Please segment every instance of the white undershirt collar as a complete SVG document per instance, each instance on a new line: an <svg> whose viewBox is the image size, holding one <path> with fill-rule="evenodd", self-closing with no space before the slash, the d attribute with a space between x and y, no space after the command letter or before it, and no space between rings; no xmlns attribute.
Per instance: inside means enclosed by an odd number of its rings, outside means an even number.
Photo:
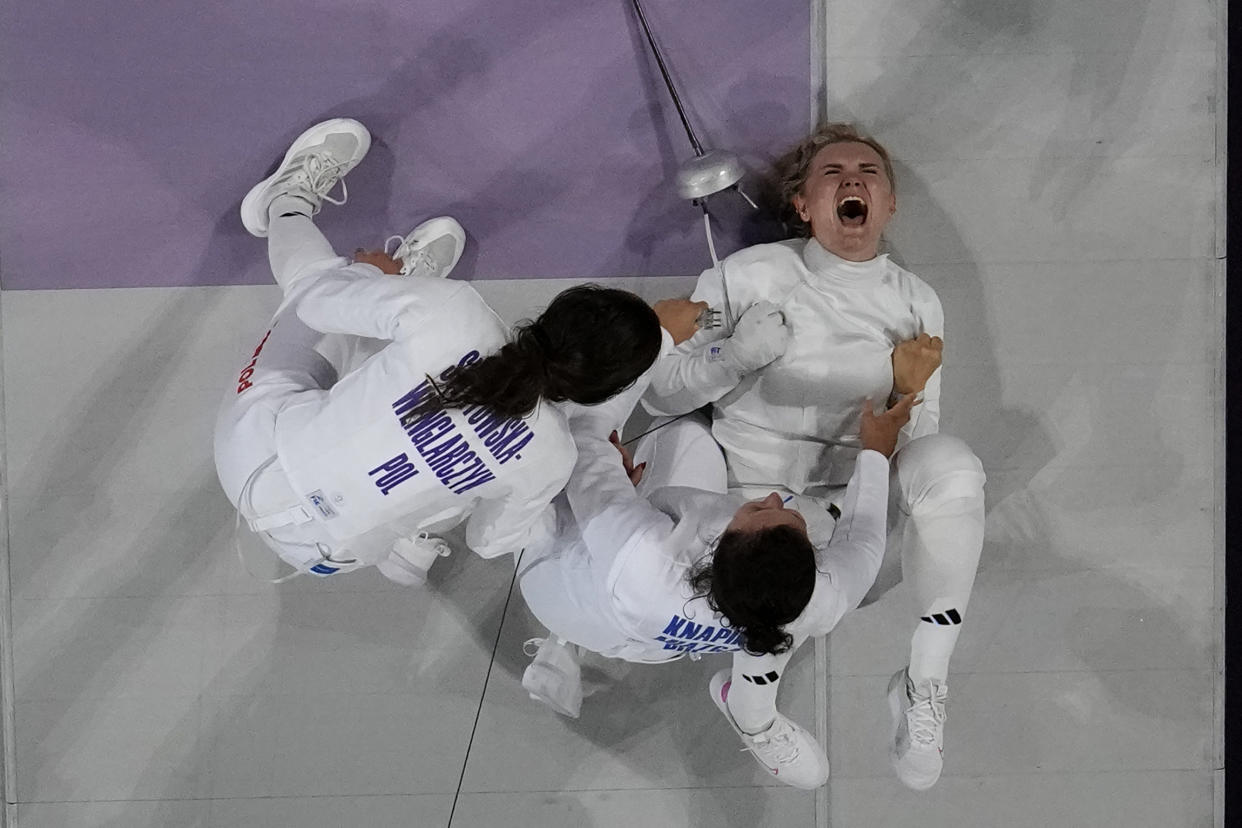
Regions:
<svg viewBox="0 0 1242 828"><path fill-rule="evenodd" d="M803 252L804 264L813 275L834 283L859 285L877 280L887 270L889 254L881 254L868 261L857 262L846 260L826 250L814 237L808 239Z"/></svg>

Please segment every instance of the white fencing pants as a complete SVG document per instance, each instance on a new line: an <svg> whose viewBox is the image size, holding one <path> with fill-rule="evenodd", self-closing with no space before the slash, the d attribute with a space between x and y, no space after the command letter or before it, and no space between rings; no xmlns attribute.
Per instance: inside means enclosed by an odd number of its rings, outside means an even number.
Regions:
<svg viewBox="0 0 1242 828"><path fill-rule="evenodd" d="M277 413L300 395L329 389L347 371L384 345L382 341L314 331L296 315L296 277L314 270L345 266L348 260L338 256L307 214L310 206L300 199L284 197L273 202L268 239L268 254L274 277L287 294L248 365L242 371L218 417L215 435L216 464L224 492L247 519L296 507L301 501L290 487L275 456L275 425ZM257 534L285 561L305 571L325 553L341 558L345 552L332 549L317 523L279 526ZM388 553L392 538L362 536L349 552L369 565Z"/></svg>
<svg viewBox="0 0 1242 828"><path fill-rule="evenodd" d="M914 597L915 617L919 619L911 643L909 670L912 681L947 677L948 665L964 620L983 544L985 475L977 458L962 440L937 433L910 441L894 458L890 480L890 493L888 554L900 554L902 578L909 581ZM789 651L776 655L752 655L743 651L735 655L728 706L740 728L749 732L759 732L771 722L776 712L776 697L785 668L800 640Z"/></svg>
<svg viewBox="0 0 1242 828"><path fill-rule="evenodd" d="M900 549L902 577L911 587L916 628L911 641L909 676L915 684L929 678L946 679L950 659L965 619L984 540L984 486L986 478L980 462L963 440L936 433L913 440L898 452L893 463L894 518L889 537L889 550Z"/></svg>

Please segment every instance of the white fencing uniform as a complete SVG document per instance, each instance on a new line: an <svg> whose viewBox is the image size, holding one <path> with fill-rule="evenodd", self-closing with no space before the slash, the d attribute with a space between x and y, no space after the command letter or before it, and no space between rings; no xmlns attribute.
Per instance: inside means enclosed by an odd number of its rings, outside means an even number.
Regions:
<svg viewBox="0 0 1242 828"><path fill-rule="evenodd" d="M858 427L864 398L886 401L892 389L891 352L896 343L924 334L943 335L943 314L934 290L883 255L862 264L839 259L811 239L752 246L731 256L723 262L734 320L755 303L767 300L781 309L793 334L785 354L761 370L742 377L714 355L710 344L733 333L727 325L701 330L673 354L658 361L643 405L656 414L678 414L714 402L713 433L727 457L731 488L778 487L792 492L822 495L827 488L844 486L853 472L853 460L859 449ZM940 371L934 373L898 443L938 431ZM722 309L724 300L719 271L712 268L701 275L692 298Z"/></svg>
<svg viewBox="0 0 1242 828"><path fill-rule="evenodd" d="M465 541L481 556L492 557L519 549L550 500L561 489L573 466L574 448L563 415L542 400L529 417L509 419L476 405L415 416L411 411L454 371L498 350L506 342L506 326L468 284L441 278L386 276L376 268L336 257L306 216L273 217L271 235L273 266L287 299L229 394L216 422L216 465L225 493L279 556L302 570L331 575L324 557L373 564L387 557L394 540L420 530L440 531L469 517ZM385 344L353 370L338 377L344 355L373 349L375 340ZM292 235L315 255L277 256L278 244Z"/></svg>
<svg viewBox="0 0 1242 828"><path fill-rule="evenodd" d="M771 302L781 309L792 334L783 356L747 375L721 356L721 340L733 333L729 325L703 330L655 364L643 405L656 414L677 414L714 402L712 432L726 453L730 489L754 498L776 489L812 496L824 502L839 501L859 450L859 423L865 398L880 404L889 397L893 383L891 356L894 345L924 333L943 337L943 310L932 288L882 255L865 262L849 262L827 251L814 238L754 246L735 253L723 262L733 320L758 302ZM912 647L911 677L931 673L943 678L971 590L983 539L983 468L962 441L939 434L941 370L931 377L900 436L893 462L900 485L894 485L893 535L902 555L904 577L913 585L921 626ZM712 268L701 275L692 298L722 309L724 301L720 272Z"/></svg>
<svg viewBox="0 0 1242 828"><path fill-rule="evenodd" d="M687 653L733 652L738 675L751 675L771 660L744 653L739 635L691 589L686 576L708 554L744 499L723 492L724 472L721 454L702 419L685 417L641 439L633 459L649 463L638 489L631 484L607 435L624 422L647 380L647 375L632 388L599 406L566 408L579 455L564 496L557 499L557 536L526 549L519 584L530 609L554 635L606 656L647 663L667 661ZM804 507L819 570L811 599L803 613L784 628L797 641L829 632L846 612L859 604L876 577L884 551L889 464L879 452L860 452L835 534L832 519L814 502L791 504ZM740 679L734 690L740 702L759 685L745 685ZM775 713L775 686L761 700Z"/></svg>

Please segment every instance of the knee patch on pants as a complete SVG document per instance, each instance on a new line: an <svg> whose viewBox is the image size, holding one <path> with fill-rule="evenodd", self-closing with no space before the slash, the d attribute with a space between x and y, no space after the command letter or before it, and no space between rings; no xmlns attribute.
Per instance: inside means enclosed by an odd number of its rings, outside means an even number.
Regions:
<svg viewBox="0 0 1242 828"><path fill-rule="evenodd" d="M978 459L964 441L947 435L935 434L915 439L900 450L896 462L896 476L905 510L912 514L935 512L953 501L981 502L986 476Z"/></svg>

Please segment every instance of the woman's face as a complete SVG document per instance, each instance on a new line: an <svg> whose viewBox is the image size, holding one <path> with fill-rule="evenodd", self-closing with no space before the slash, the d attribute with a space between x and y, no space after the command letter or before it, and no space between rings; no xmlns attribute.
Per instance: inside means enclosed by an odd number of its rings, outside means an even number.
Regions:
<svg viewBox="0 0 1242 828"><path fill-rule="evenodd" d="M775 492L765 498L747 502L739 508L726 528L726 531L754 532L778 526L789 526L805 534L807 530L806 521L798 511L784 508L784 500Z"/></svg>
<svg viewBox="0 0 1242 828"><path fill-rule="evenodd" d="M881 234L896 210L896 199L881 157L870 145L858 142L840 142L826 145L812 159L807 179L793 203L803 220L809 223L813 237L827 250L848 261L868 261L877 255Z"/></svg>

